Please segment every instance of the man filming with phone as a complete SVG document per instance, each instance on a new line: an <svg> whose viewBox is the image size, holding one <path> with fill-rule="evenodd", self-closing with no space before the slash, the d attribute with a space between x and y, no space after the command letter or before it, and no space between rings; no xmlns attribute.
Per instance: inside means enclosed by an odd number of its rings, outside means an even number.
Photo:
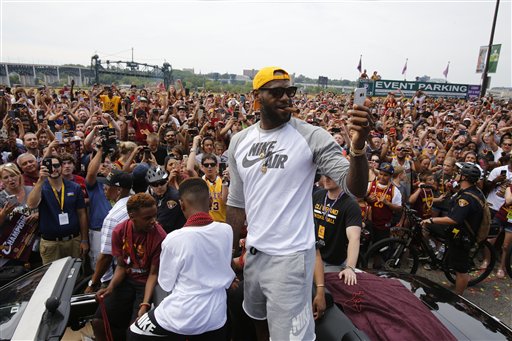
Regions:
<svg viewBox="0 0 512 341"><path fill-rule="evenodd" d="M76 258L85 256L89 250L89 241L87 215L83 193L80 186L75 183L62 178L62 160L58 157L50 157L43 159L40 171L40 176L27 200L27 206L32 209L39 208L39 230L41 234L40 252L43 264L68 256Z"/></svg>

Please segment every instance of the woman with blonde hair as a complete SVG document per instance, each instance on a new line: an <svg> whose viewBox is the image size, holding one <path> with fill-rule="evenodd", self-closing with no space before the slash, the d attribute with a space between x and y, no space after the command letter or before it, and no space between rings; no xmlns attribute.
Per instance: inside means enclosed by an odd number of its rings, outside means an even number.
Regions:
<svg viewBox="0 0 512 341"><path fill-rule="evenodd" d="M4 245L4 249L0 257L0 267L8 263L14 265L23 265L28 262L32 252L32 248L36 238L38 214L29 209L26 204L27 198L29 193L33 187L23 185L23 179L20 169L13 163L8 163L0 166L0 178L5 189L0 192L0 245ZM33 254L36 258L31 259L32 263L37 262L37 252Z"/></svg>
<svg viewBox="0 0 512 341"><path fill-rule="evenodd" d="M118 153L119 151L119 157L113 164L117 169L130 172L135 165L133 162L137 154L142 147L138 148L137 144L133 142L129 141L124 141L119 144Z"/></svg>

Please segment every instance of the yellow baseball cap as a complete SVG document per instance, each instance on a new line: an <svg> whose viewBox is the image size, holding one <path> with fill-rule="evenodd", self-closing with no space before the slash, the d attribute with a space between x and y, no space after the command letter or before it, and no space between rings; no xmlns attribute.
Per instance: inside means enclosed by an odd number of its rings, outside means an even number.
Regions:
<svg viewBox="0 0 512 341"><path fill-rule="evenodd" d="M289 75L284 69L274 66L269 67L265 67L258 71L253 80L253 89L256 90L260 88L265 84L273 80L291 80Z"/></svg>

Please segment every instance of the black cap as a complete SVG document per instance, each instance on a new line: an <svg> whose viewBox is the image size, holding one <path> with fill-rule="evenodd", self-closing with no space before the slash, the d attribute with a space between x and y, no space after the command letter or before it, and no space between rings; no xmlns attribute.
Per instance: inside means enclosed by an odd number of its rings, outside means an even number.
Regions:
<svg viewBox="0 0 512 341"><path fill-rule="evenodd" d="M98 182L106 184L106 185L120 187L126 189L131 189L132 187L133 182L132 175L129 173L114 169L107 177L101 177L97 178Z"/></svg>

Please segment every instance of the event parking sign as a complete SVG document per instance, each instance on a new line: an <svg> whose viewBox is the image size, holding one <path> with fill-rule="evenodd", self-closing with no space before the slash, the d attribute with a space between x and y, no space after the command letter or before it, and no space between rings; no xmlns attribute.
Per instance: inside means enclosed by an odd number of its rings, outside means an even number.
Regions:
<svg viewBox="0 0 512 341"><path fill-rule="evenodd" d="M419 90L432 97L442 97L463 98L478 97L480 89L480 85L455 84L451 83L418 82L413 82L393 80L380 80L376 81L361 81L359 87L366 87L368 95L373 96L386 96L390 92L395 92L402 91L405 96L412 97Z"/></svg>

